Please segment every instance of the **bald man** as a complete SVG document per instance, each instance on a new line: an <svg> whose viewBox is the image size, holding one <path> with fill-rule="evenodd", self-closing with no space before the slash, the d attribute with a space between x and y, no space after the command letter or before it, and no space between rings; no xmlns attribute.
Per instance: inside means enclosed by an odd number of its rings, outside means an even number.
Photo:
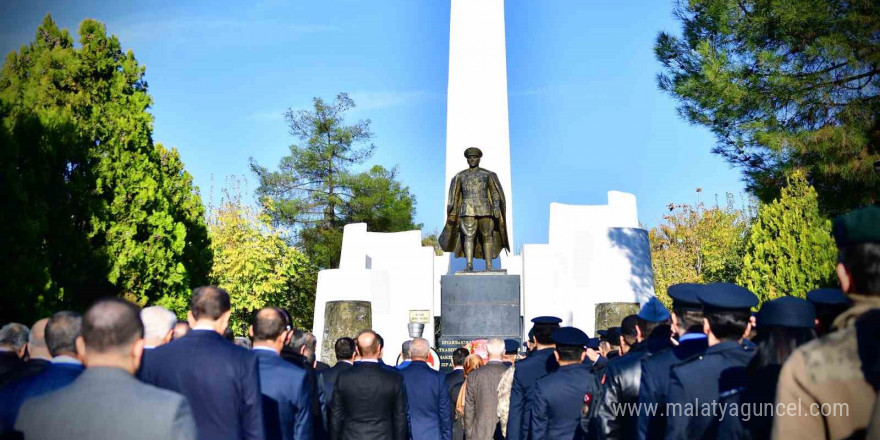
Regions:
<svg viewBox="0 0 880 440"><path fill-rule="evenodd" d="M339 374L335 384L330 417L330 432L332 440L377 439L400 440L408 440L408 428L405 390L402 377L394 371L383 368L379 363L382 353L376 333L367 329L358 335L356 341L356 351L361 359L354 366Z"/></svg>

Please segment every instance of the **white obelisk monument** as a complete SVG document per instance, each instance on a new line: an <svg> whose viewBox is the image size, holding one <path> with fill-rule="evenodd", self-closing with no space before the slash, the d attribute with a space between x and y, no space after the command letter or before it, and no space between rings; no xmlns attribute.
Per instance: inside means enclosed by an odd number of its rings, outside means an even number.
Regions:
<svg viewBox="0 0 880 440"><path fill-rule="evenodd" d="M483 157L480 166L496 173L503 187L506 199L507 234L513 251L514 240L513 203L510 165L511 161L509 135L504 0L451 0L447 110L446 157L446 186L456 173L468 167L463 152L469 146L482 149ZM501 257L502 268L508 268L509 256L502 252ZM446 214L444 202L443 219Z"/></svg>

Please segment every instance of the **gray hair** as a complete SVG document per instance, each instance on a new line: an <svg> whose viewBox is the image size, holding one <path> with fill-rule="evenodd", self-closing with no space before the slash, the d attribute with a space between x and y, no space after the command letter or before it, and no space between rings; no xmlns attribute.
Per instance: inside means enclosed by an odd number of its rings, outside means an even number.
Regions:
<svg viewBox="0 0 880 440"><path fill-rule="evenodd" d="M152 306L143 309L140 313L140 318L144 327L144 338L149 341L161 340L174 328L177 323L177 318L175 314L166 308L159 306Z"/></svg>
<svg viewBox="0 0 880 440"><path fill-rule="evenodd" d="M29 331L28 327L22 324L13 322L5 325L0 330L0 345L9 345L13 350L17 351L27 344L28 340Z"/></svg>
<svg viewBox="0 0 880 440"><path fill-rule="evenodd" d="M410 350L412 344L412 340L406 340L402 345L402 355L404 359L411 359Z"/></svg>
<svg viewBox="0 0 880 440"><path fill-rule="evenodd" d="M53 314L47 324L45 337L50 354L54 357L64 353L77 353L76 346L76 338L81 335L82 322L82 318L80 314L72 311L61 311Z"/></svg>
<svg viewBox="0 0 880 440"><path fill-rule="evenodd" d="M488 341L486 346L488 353L490 357L498 358L502 357L505 351L505 344L503 340L497 338L493 338Z"/></svg>
<svg viewBox="0 0 880 440"><path fill-rule="evenodd" d="M409 354L411 358L416 359L423 359L427 358L430 352L430 347L429 343L426 339L422 338L416 338L411 341L411 344L409 350Z"/></svg>

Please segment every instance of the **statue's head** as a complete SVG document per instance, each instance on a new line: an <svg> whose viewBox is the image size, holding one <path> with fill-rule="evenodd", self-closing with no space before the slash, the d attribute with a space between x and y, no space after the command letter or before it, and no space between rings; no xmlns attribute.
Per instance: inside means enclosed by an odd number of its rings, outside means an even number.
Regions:
<svg viewBox="0 0 880 440"><path fill-rule="evenodd" d="M474 168L478 167L483 153L479 148L474 147L470 147L465 150L464 155L466 158L470 168Z"/></svg>

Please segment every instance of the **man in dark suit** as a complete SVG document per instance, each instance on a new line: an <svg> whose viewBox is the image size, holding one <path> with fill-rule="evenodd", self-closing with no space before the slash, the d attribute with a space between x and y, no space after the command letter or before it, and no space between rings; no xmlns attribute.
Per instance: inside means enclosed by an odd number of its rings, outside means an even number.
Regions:
<svg viewBox="0 0 880 440"><path fill-rule="evenodd" d="M264 424L267 440L311 439L313 434L313 422L311 414L311 390L307 384L306 370L287 362L280 357L280 352L287 337L286 321L276 308L262 308L257 314L253 326L253 351L258 359L263 408Z"/></svg>
<svg viewBox="0 0 880 440"><path fill-rule="evenodd" d="M27 326L17 323L9 323L0 328L0 384L3 384L5 378L24 368L25 364L24 358L26 357L28 336L29 332Z"/></svg>
<svg viewBox="0 0 880 440"><path fill-rule="evenodd" d="M323 385L324 388L322 405L324 409L325 418L329 421L329 411L332 405L333 390L337 378L340 373L352 367L354 363L355 349L355 344L353 339L346 337L341 337L335 343L334 348L337 361L333 367L319 372L319 380Z"/></svg>
<svg viewBox="0 0 880 440"><path fill-rule="evenodd" d="M69 311L63 311L54 313L46 326L46 341L53 358L50 364L37 373L9 384L0 391L0 422L0 432L4 432L12 429L21 406L27 400L56 390L67 386L71 383L83 372L84 368L80 360L80 355L77 351L76 339L80 336L82 321L81 317L78 313Z"/></svg>
<svg viewBox="0 0 880 440"><path fill-rule="evenodd" d="M409 418L412 429L410 438L414 440L452 440L452 428L451 405L445 383L445 375L432 369L426 362L430 352L430 344L423 338L414 338L409 347L409 355L411 362L407 367L399 370L404 380Z"/></svg>
<svg viewBox="0 0 880 440"><path fill-rule="evenodd" d="M754 354L754 349L742 343L750 328L750 309L758 304L758 299L753 293L742 287L728 283L712 283L699 290L697 296L703 307L703 327L707 337L708 347L703 354L674 367L671 371L668 398L670 407L664 439L716 439L720 417L702 408L693 409L693 415L687 415L680 409L699 401L702 406L720 402L722 395L732 393L745 386L745 369Z"/></svg>
<svg viewBox="0 0 880 440"><path fill-rule="evenodd" d="M97 301L85 314L82 327L82 336L75 342L89 367L72 384L55 392L26 401L15 427L28 439L43 440L67 438L74 439L192 440L196 438L195 425L188 402L182 395L141 383L132 376L137 371L143 347L143 329L137 307L121 299L113 298Z"/></svg>
<svg viewBox="0 0 880 440"><path fill-rule="evenodd" d="M309 333L294 329L290 334L289 340L281 353L282 358L304 369L307 374L307 382L308 386L311 390L311 411L313 422L313 431L315 439L323 439L327 437L324 427L322 403L325 399L323 386L319 384L317 373L315 367L315 357L314 350L310 350L309 345Z"/></svg>
<svg viewBox="0 0 880 440"><path fill-rule="evenodd" d="M459 393L465 380L464 375L464 361L470 353L467 349L460 347L453 351L452 358L453 370L447 374L445 380L450 398L451 406L450 408L453 419L453 440L460 440L464 439L464 432L463 419L455 420L455 408Z"/></svg>
<svg viewBox="0 0 880 440"><path fill-rule="evenodd" d="M360 333L356 339L356 349L361 361L337 376L332 403L330 421L331 440L407 440L409 435L406 405L406 396L402 376L379 365L378 361L382 354L376 333L368 330Z"/></svg>
<svg viewBox="0 0 880 440"><path fill-rule="evenodd" d="M215 286L203 286L193 291L188 319L192 328L182 339L153 349L141 369L141 378L144 382L182 394L187 397L192 408L200 440L221 440L264 439L263 419L257 358L250 351L229 342L222 336L228 325L231 305L229 295L223 290Z"/></svg>
<svg viewBox="0 0 880 440"><path fill-rule="evenodd" d="M642 366L641 384L639 391L639 403L647 405L656 404L658 409L653 415L647 411L640 411L638 418L638 432L637 436L639 440L659 440L664 438L666 425L666 406L670 372L673 367L703 353L707 347L707 336L703 333L702 312L702 305L697 298L697 292L703 285L682 283L670 286L667 291L673 302L672 325L673 331L678 335L679 345L656 354L643 361Z"/></svg>
<svg viewBox="0 0 880 440"><path fill-rule="evenodd" d="M546 316L533 318L533 330L532 343L535 350L525 359L517 363L516 362L513 383L511 390L509 412L507 428L507 439L512 440L526 439L529 429L530 414L526 402L532 387L537 380L557 370L559 366L554 356L555 348L552 338L553 332L559 328L559 324L562 320L556 317Z"/></svg>
<svg viewBox="0 0 880 440"><path fill-rule="evenodd" d="M595 394L595 379L588 366L582 363L585 356L584 347L589 339L583 331L573 327L562 327L551 335L556 346L554 356L559 365L558 370L538 380L534 385L531 397L530 426L529 439L579 439L584 436L579 426L585 403L585 396Z"/></svg>

